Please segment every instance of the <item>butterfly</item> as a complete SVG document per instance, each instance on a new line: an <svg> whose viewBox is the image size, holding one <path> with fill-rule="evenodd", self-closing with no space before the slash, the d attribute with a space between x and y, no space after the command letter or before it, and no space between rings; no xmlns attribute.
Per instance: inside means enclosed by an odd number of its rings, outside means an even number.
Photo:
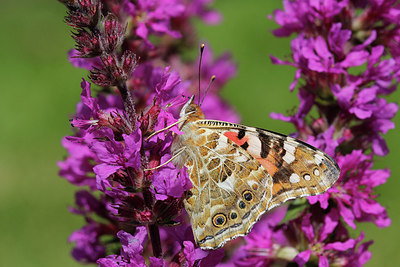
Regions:
<svg viewBox="0 0 400 267"><path fill-rule="evenodd" d="M184 134L176 135L171 148L173 155L171 160L178 168L186 166L193 188L185 193L184 206L190 218L195 240L199 247L203 249L216 249L221 247L228 241L248 234L261 215L288 200L301 197L321 194L327 190L338 180L340 171L338 165L330 156L310 145L294 138L270 131L222 121L204 119L204 115L199 105L193 103L193 95L180 111L179 128Z"/></svg>

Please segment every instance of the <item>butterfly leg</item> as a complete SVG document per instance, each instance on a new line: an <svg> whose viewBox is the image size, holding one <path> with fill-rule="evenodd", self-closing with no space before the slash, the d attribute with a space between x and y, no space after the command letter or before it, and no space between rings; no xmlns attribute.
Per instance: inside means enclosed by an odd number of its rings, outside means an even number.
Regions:
<svg viewBox="0 0 400 267"><path fill-rule="evenodd" d="M162 164L159 165L153 168L145 169L144 170L144 171L155 170L161 167L166 165L172 161L176 158L181 154L184 152L185 148L184 146L183 148L179 149L177 153L176 153L168 160Z"/></svg>
<svg viewBox="0 0 400 267"><path fill-rule="evenodd" d="M150 138L159 133L169 129L178 124L182 122L183 120L181 119L176 122L166 127L155 132L154 132L145 139L145 141L149 140Z"/></svg>

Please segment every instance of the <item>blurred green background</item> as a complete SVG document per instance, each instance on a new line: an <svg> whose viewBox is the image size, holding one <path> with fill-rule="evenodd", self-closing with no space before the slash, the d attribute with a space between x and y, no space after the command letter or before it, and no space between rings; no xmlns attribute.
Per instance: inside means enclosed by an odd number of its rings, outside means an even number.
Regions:
<svg viewBox="0 0 400 267"><path fill-rule="evenodd" d="M74 112L76 103L80 100L80 80L88 74L71 66L67 60L66 53L74 44L69 36L70 30L62 21L66 11L63 5L54 0L18 1L2 0L0 11L0 25L1 29L0 56L1 98L0 113L2 117L0 139L0 168L1 174L0 197L0 266L80 266L70 258L71 245L67 241L69 234L83 224L82 218L67 213L67 206L73 204L73 194L76 189L63 179L58 177L56 162L67 154L60 144L61 137L71 134L68 116ZM200 40L207 40L217 54L230 49L239 67L238 75L225 88L222 95L237 108L245 124L261 127L288 134L294 130L289 124L269 119L269 112L285 112L298 104L296 93L290 93L288 87L293 78L293 68L271 65L268 55L285 56L289 50L289 39L276 39L269 31L277 26L265 17L275 9L281 7L281 1L259 1L219 0L214 6L224 14L224 21L218 26L206 26L198 23ZM397 130L391 130L386 136L391 153L386 157L376 159L376 168L390 167L393 175L386 184L378 188L380 202L386 206L393 221L391 227L381 230L371 224L360 224L360 229L365 231L367 240L372 239L376 242L372 247L373 257L367 266L392 266L400 261L398 249L400 214L399 210L400 168L398 162L400 155L399 135ZM390 99L394 101L400 99L397 91ZM400 126L399 115L394 121Z"/></svg>

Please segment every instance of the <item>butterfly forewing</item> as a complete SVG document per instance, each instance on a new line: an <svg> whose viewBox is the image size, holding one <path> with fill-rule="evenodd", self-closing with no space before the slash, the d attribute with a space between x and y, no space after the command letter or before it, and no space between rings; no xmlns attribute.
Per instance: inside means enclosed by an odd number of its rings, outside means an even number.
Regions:
<svg viewBox="0 0 400 267"><path fill-rule="evenodd" d="M337 164L329 155L306 143L288 136L283 135L262 129L256 128L230 123L208 120L200 120L195 123L204 127L213 128L221 134L226 136L260 162L264 169L273 178L273 197L269 205L268 210L281 204L290 199L301 197L321 194L331 187L339 178L340 170Z"/></svg>

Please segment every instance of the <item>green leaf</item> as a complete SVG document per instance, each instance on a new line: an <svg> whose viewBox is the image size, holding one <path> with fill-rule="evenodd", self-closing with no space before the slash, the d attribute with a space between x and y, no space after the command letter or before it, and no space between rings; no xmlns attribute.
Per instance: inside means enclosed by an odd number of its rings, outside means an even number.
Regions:
<svg viewBox="0 0 400 267"><path fill-rule="evenodd" d="M306 198L300 198L292 201L291 202L284 218L281 222L282 224L294 219L298 217L303 211L305 209L309 206Z"/></svg>

